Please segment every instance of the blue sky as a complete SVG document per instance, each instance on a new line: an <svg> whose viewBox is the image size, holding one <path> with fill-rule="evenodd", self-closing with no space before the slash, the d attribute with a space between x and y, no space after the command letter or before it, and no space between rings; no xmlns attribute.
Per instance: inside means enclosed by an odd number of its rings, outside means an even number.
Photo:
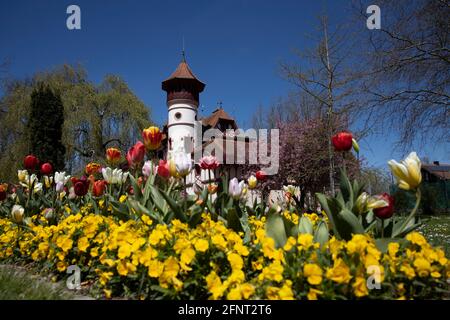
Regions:
<svg viewBox="0 0 450 320"><path fill-rule="evenodd" d="M0 2L0 61L7 57L11 62L9 72L12 76L22 78L64 63L80 63L87 69L90 79L98 83L106 73L119 74L143 102L151 107L154 120L159 123L165 122L167 114L165 94L161 89L161 82L175 69L181 58L182 40L184 36L187 59L194 72L207 86L200 99L206 114L214 110L218 101L222 101L225 109L238 119L240 126L248 127L255 108L260 104L267 106L294 88L278 76L277 69L279 62L293 59L293 48L303 49L312 45L307 35L316 28L316 17L326 10L331 16L331 21L345 21L349 16L349 1L258 1L254 0L230 1L202 0L170 1L66 0L16 0ZM404 156L390 147L395 137L390 133L361 141L362 154L374 165L384 167L387 160ZM66 9L71 3L81 7L81 30L67 30L66 25ZM418 151L419 153L444 162L449 160L449 150L439 146Z"/></svg>

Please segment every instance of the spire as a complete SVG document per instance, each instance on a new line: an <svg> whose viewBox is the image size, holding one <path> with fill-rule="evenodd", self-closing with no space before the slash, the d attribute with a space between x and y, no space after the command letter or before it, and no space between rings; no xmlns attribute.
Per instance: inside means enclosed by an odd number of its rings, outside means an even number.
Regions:
<svg viewBox="0 0 450 320"><path fill-rule="evenodd" d="M182 42L182 62L186 62L185 50L185 46L184 37L183 35Z"/></svg>
<svg viewBox="0 0 450 320"><path fill-rule="evenodd" d="M191 100L197 106L199 102L199 93L204 90L205 84L198 79L193 73L185 59L185 52L183 47L182 56L182 60L176 69L167 79L162 82L162 89L167 92L167 101L169 105L172 100L180 100L178 99Z"/></svg>

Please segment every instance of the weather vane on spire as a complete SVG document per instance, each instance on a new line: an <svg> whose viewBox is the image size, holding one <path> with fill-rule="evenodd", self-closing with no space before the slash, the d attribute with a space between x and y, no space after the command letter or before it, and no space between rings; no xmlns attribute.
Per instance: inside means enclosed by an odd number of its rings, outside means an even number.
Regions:
<svg viewBox="0 0 450 320"><path fill-rule="evenodd" d="M185 46L184 35L182 38L182 59L185 63L186 61L185 50Z"/></svg>

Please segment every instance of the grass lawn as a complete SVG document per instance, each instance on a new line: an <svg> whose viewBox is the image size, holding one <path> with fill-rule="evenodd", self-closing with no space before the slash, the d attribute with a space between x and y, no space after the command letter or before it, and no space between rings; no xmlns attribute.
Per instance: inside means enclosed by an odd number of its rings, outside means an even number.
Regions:
<svg viewBox="0 0 450 320"><path fill-rule="evenodd" d="M23 270L8 266L0 266L0 300L54 300L71 299L74 297L60 284L54 284L48 281L29 274Z"/></svg>
<svg viewBox="0 0 450 320"><path fill-rule="evenodd" d="M429 220L425 222L418 230L425 236L432 245L436 246L440 246L444 248L447 257L450 257L450 216L432 216Z"/></svg>

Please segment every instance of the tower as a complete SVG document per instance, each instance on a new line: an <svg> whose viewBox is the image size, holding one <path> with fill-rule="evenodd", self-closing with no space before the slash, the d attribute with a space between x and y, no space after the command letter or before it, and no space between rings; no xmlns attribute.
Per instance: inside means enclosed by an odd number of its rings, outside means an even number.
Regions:
<svg viewBox="0 0 450 320"><path fill-rule="evenodd" d="M171 76L162 82L162 89L167 92L168 122L168 154L178 151L191 152L189 148L194 146L194 124L197 119L197 111L199 103L199 95L203 90L205 86L193 73L189 67L183 55L183 59Z"/></svg>

